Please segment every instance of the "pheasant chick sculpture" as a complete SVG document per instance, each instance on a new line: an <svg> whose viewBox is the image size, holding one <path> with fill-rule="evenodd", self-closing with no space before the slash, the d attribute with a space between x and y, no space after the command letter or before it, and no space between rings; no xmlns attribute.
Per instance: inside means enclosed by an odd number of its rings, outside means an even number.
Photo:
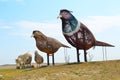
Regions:
<svg viewBox="0 0 120 80"><path fill-rule="evenodd" d="M39 54L37 50L36 49L34 53L35 55L34 59L37 64L37 67L40 67L40 64L42 64L44 60L42 56Z"/></svg>

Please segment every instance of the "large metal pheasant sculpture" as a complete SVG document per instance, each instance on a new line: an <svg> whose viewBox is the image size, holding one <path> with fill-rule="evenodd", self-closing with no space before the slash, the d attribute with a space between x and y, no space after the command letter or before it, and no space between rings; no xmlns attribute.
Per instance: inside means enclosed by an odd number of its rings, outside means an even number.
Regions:
<svg viewBox="0 0 120 80"><path fill-rule="evenodd" d="M79 57L79 50L84 50L84 59L86 63L87 61L87 54L86 50L87 50L94 46L102 46L115 47L112 45L104 42L98 41L97 41L91 31L82 23L77 20L71 13L72 12L66 9L62 9L61 11L60 9L60 13L59 17L62 21L62 31L64 36L69 43L76 48L77 52L77 61L80 62Z"/></svg>

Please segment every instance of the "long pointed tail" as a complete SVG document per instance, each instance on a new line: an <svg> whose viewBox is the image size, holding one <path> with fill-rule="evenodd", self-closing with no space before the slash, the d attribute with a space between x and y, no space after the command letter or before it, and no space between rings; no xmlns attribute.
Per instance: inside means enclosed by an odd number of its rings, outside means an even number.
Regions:
<svg viewBox="0 0 120 80"><path fill-rule="evenodd" d="M62 47L70 48L72 48L66 45L62 44Z"/></svg>
<svg viewBox="0 0 120 80"><path fill-rule="evenodd" d="M104 42L98 41L96 41L95 46L102 46L111 47L115 47L115 46Z"/></svg>

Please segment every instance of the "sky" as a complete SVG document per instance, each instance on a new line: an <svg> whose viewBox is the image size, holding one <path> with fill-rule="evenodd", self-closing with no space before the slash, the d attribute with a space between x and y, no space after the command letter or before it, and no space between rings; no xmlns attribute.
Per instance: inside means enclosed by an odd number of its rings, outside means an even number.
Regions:
<svg viewBox="0 0 120 80"><path fill-rule="evenodd" d="M69 60L67 61L72 62L76 62L77 60L76 53L76 49L69 44L64 37L62 33L61 20L56 18L58 17L60 9L67 9L73 11L73 15L81 22L87 26L92 32L97 40L103 41L109 43L113 45L115 45L115 47L107 47L106 50L107 60L120 60L120 36L119 38L120 30L120 0L51 0L4 0L0 0L0 65L7 64L15 64L15 59L21 54L28 52L33 55L32 56L33 58L32 62L34 62L34 50L38 50L40 55L44 57L44 62L46 62L46 53L41 52L37 49L36 44L34 38L31 38L31 37L33 30L39 30L46 35L50 37L52 37L67 45L71 47L70 49L66 49L61 47L55 54L55 62L66 62L65 60L65 56L67 56ZM88 61L102 61L106 59L104 57L103 59L103 54L102 47L96 47L88 50ZM83 62L84 60L83 52L84 51L80 50L80 61Z"/></svg>

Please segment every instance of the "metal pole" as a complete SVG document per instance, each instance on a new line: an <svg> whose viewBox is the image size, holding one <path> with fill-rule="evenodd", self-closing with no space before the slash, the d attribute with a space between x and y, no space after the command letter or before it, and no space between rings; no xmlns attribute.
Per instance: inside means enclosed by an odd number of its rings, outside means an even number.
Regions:
<svg viewBox="0 0 120 80"><path fill-rule="evenodd" d="M104 60L104 47L102 47L103 57L103 62Z"/></svg>
<svg viewBox="0 0 120 80"><path fill-rule="evenodd" d="M105 46L105 56L107 62L107 51Z"/></svg>

